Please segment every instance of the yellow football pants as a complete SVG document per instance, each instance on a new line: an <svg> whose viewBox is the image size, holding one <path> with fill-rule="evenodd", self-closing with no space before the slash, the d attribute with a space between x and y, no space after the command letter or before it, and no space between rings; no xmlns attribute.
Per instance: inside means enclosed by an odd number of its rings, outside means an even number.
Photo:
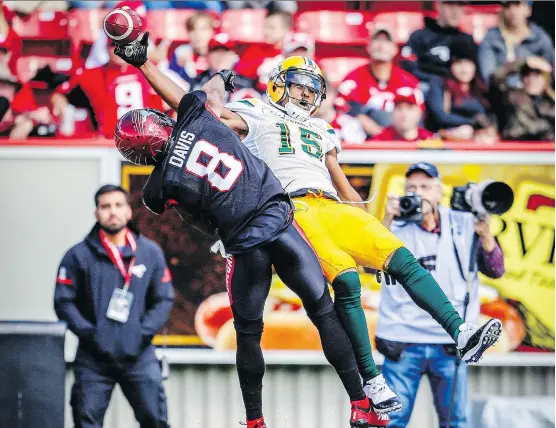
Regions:
<svg viewBox="0 0 556 428"><path fill-rule="evenodd" d="M356 206L341 203L316 195L308 195L293 199L295 207L295 219L314 249L320 261L327 280L330 284L341 273L358 265L382 270L385 262L392 253L403 246L402 242L385 227L376 217Z"/></svg>

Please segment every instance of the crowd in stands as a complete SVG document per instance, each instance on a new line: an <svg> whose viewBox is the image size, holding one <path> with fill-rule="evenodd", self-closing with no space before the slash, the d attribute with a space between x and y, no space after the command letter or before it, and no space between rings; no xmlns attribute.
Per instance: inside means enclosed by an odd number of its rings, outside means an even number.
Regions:
<svg viewBox="0 0 556 428"><path fill-rule="evenodd" d="M486 7L459 1L437 1L433 11L387 13L387 9L379 13L348 11L299 10L301 5L293 1L134 1L0 2L0 135L16 139L31 137L111 137L117 119L129 109L150 107L172 112L149 87L141 73L114 55L108 39L100 29L103 17L110 8L127 5L142 16L145 28L151 32L150 59L185 90L197 89L219 69L228 68L236 71L236 89L230 100L258 97L263 99L270 72L285 56L306 55L320 64L328 83L327 98L316 115L330 122L344 142L355 144L367 141L416 141L431 140L470 141L486 145L504 141L554 141L554 36L530 20L531 1L498 1ZM57 5L57 10L34 9L33 3ZM47 35L48 22L58 24L50 40Z"/></svg>

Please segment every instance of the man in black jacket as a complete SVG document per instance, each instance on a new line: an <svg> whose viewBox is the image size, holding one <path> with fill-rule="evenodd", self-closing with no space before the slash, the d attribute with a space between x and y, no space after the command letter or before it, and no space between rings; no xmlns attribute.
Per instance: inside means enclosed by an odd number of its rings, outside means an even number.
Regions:
<svg viewBox="0 0 556 428"><path fill-rule="evenodd" d="M162 251L158 245L138 233L129 222L132 216L128 193L120 186L106 185L98 190L95 196L97 222L87 237L66 252L59 267L54 299L56 314L80 340L74 366L75 381L71 396L75 428L101 428L113 388L118 383L133 409L141 428L168 428L166 400L160 368L151 340L168 319L173 300L173 291L170 274Z"/></svg>
<svg viewBox="0 0 556 428"><path fill-rule="evenodd" d="M465 1L437 1L438 19L425 18L425 27L411 34L406 45L402 49L401 54L404 59L401 66L414 75L422 82L430 82L432 76L438 76L444 78L450 76L450 68L451 46L456 43L470 46L470 49L477 50L472 36L457 29L464 15L464 9Z"/></svg>

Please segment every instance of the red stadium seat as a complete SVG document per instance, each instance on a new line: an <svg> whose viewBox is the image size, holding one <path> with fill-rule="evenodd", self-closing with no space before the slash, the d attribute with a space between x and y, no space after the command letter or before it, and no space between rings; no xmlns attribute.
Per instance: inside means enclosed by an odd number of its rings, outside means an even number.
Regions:
<svg viewBox="0 0 556 428"><path fill-rule="evenodd" d="M377 14L374 20L375 25L379 24L388 26L393 32L396 43L401 44L405 44L411 34L415 31L424 27L424 16L422 12L392 12L388 13L383 13Z"/></svg>
<svg viewBox="0 0 556 428"><path fill-rule="evenodd" d="M499 22L499 18L497 14L483 13L474 13L471 15L465 15L462 22L460 29L465 32L472 35L474 39L477 44L481 43L489 28L498 26Z"/></svg>
<svg viewBox="0 0 556 428"><path fill-rule="evenodd" d="M92 45L97 36L98 32L102 31L102 23L104 18L108 12L108 10L96 9L73 9L69 14L69 19L70 37L72 40L74 47L78 47L82 43Z"/></svg>
<svg viewBox="0 0 556 428"><path fill-rule="evenodd" d="M65 55L69 54L70 44L68 18L66 12L56 11L38 11L31 14L24 19L17 16L13 18L13 27L23 41L23 54Z"/></svg>
<svg viewBox="0 0 556 428"><path fill-rule="evenodd" d="M309 11L300 14L296 20L296 26L299 31L308 33L314 37L316 43L336 44L345 45L366 45L369 35L369 30L373 16L373 14L366 12L323 11Z"/></svg>
<svg viewBox="0 0 556 428"><path fill-rule="evenodd" d="M230 9L224 11L222 14L221 31L229 34L230 38L241 43L263 43L263 27L267 12L265 9Z"/></svg>
<svg viewBox="0 0 556 428"><path fill-rule="evenodd" d="M344 79L347 74L356 68L370 61L368 57L333 57L331 58L324 58L318 61L319 65L321 68L327 81L336 86Z"/></svg>
<svg viewBox="0 0 556 428"><path fill-rule="evenodd" d="M189 41L189 36L186 27L187 19L199 11L192 9L170 9L164 10L152 10L147 12L147 29L150 33L150 39L156 42L163 40L168 40L174 42L185 42ZM214 13L214 17L218 20L218 15Z"/></svg>

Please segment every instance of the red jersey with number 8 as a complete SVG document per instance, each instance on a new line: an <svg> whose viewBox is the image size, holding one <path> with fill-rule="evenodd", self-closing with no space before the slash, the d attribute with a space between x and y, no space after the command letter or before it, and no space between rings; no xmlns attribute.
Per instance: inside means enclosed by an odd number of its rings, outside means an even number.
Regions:
<svg viewBox="0 0 556 428"><path fill-rule="evenodd" d="M156 166L143 190L143 201L150 210L159 214L170 206L176 206L185 221L194 225L209 225L217 231L229 253L235 254L255 248L275 238L287 228L292 221L292 205L279 182L264 162L250 153L233 131L214 115L206 104L206 92L195 91L187 94L182 98L178 110L178 117L164 161Z"/></svg>

